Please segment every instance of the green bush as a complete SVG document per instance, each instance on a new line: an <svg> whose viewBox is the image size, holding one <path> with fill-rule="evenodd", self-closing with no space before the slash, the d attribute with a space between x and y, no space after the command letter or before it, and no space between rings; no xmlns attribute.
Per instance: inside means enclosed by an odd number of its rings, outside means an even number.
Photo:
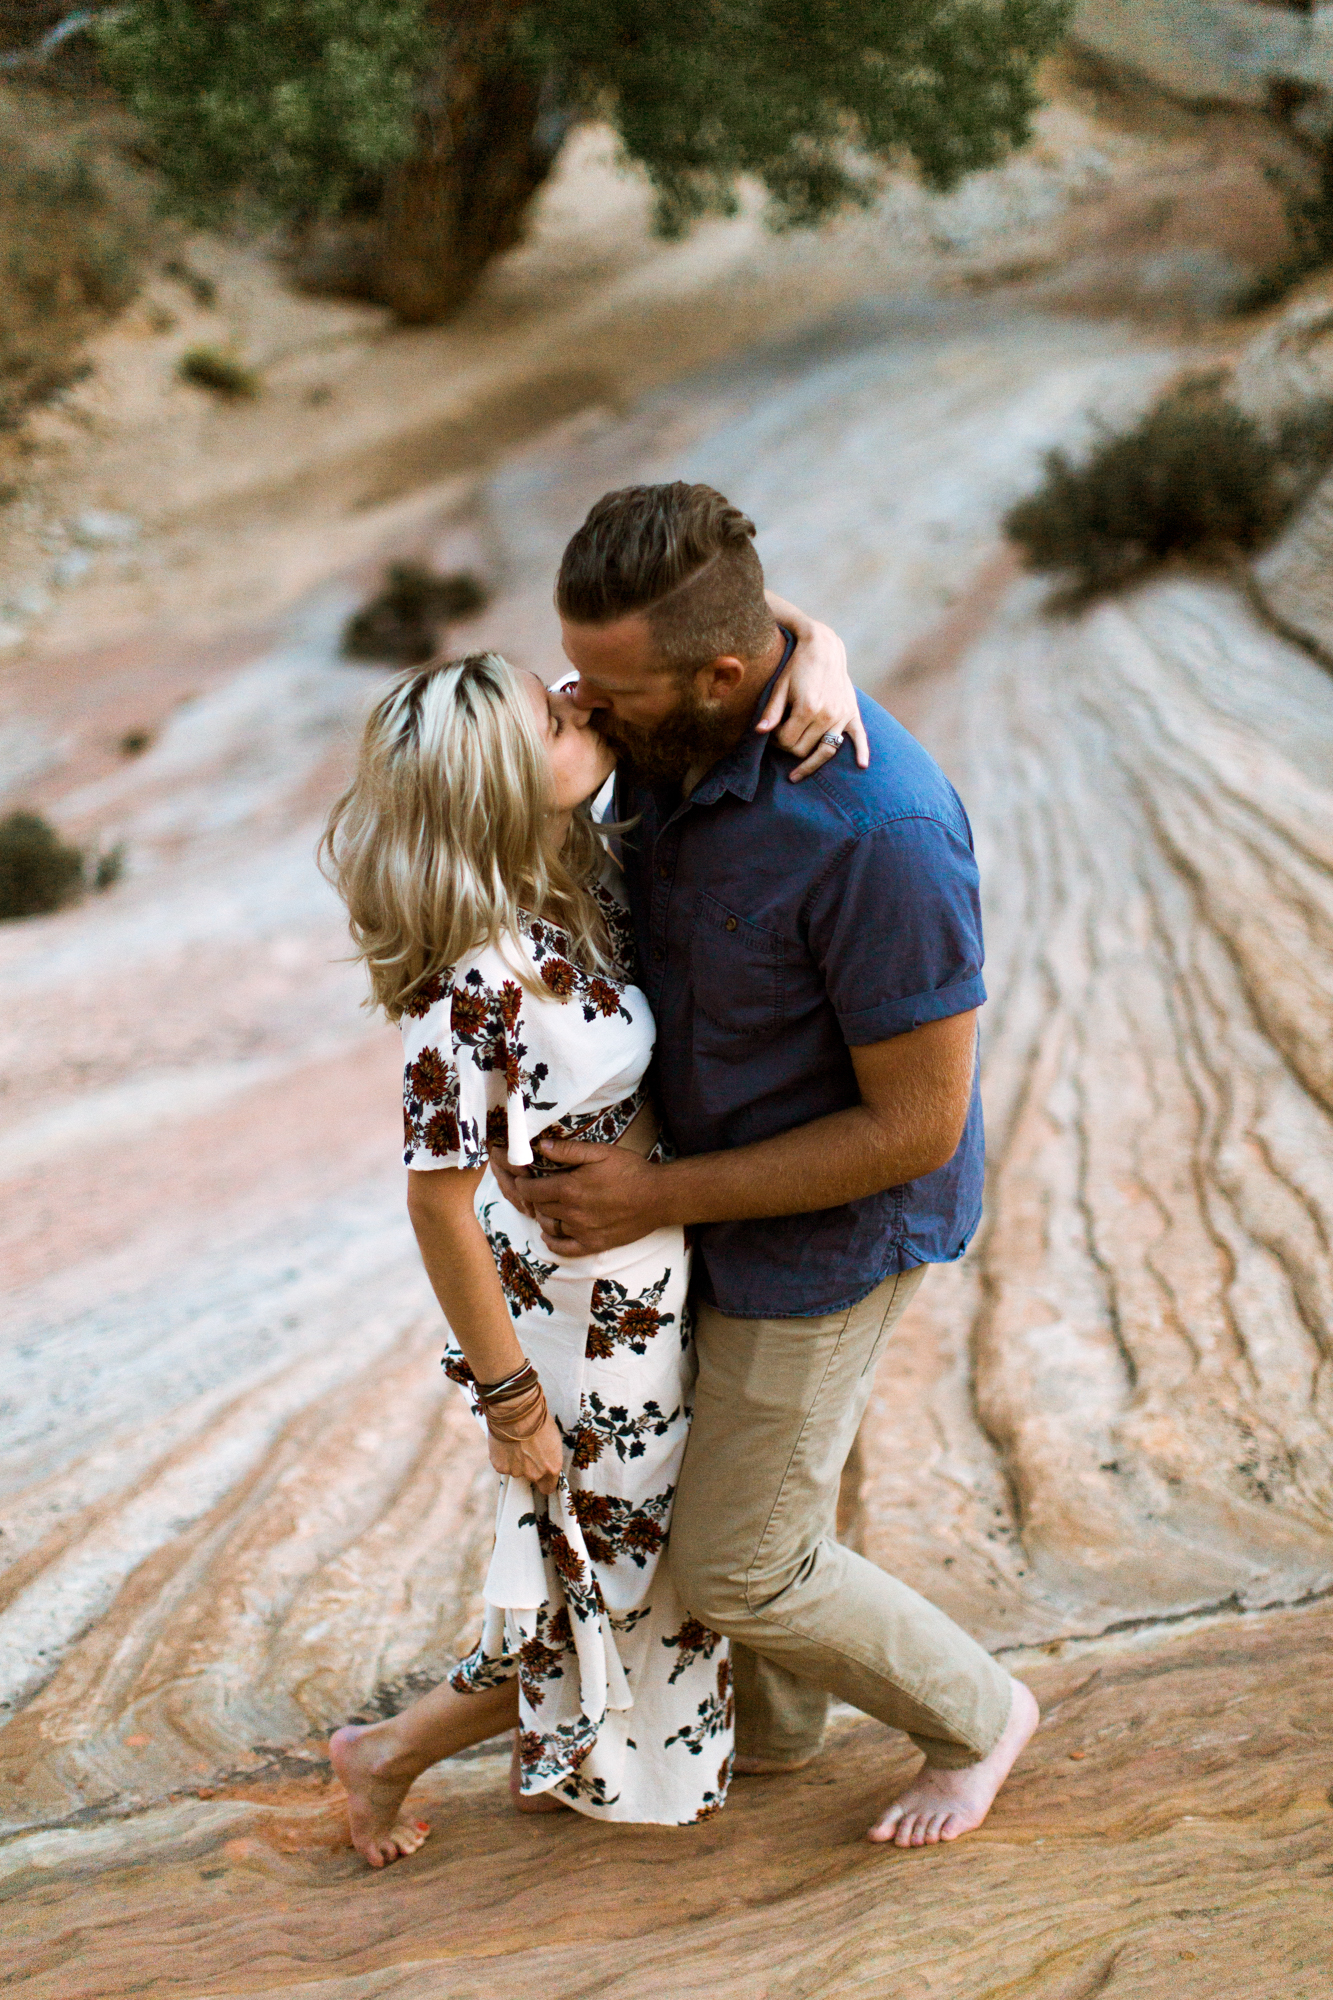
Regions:
<svg viewBox="0 0 1333 2000"><path fill-rule="evenodd" d="M38 814L18 810L0 821L0 921L55 911L75 898L83 887L84 857L79 849L62 841L55 829Z"/></svg>
<svg viewBox="0 0 1333 2000"><path fill-rule="evenodd" d="M424 663L439 649L443 629L452 621L477 613L489 599L484 586L470 572L438 575L419 565L403 564L389 567L384 588L348 620L343 633L343 652L353 658L413 665Z"/></svg>
<svg viewBox="0 0 1333 2000"><path fill-rule="evenodd" d="M97 31L104 70L151 137L155 153L180 212L197 225L215 224L240 205L256 218L324 216L355 208L414 147L420 82L440 59L441 26L427 0L231 0L225 5L201 5L198 0L134 0L101 14Z"/></svg>
<svg viewBox="0 0 1333 2000"><path fill-rule="evenodd" d="M1212 374L1187 379L1171 388L1129 429L1116 433L1105 427L1090 453L1078 464L1061 448L1046 453L1041 487L1011 508L1004 521L1005 533L1024 550L1028 568L1064 576L1063 600L1073 605L1139 579L1177 559L1203 564L1258 549L1271 538L1333 457L1333 405L1322 403L1269 431L1226 399L1222 379Z"/></svg>
<svg viewBox="0 0 1333 2000"><path fill-rule="evenodd" d="M253 399L260 393L261 381L259 374L228 350L211 345L199 345L186 350L178 363L177 372L184 381L209 390L231 400Z"/></svg>

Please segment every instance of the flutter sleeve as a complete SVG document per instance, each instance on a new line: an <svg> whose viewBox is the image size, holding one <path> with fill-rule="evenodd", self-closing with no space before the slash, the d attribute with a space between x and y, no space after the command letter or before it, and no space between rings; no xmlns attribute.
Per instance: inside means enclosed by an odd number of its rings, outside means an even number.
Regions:
<svg viewBox="0 0 1333 2000"><path fill-rule="evenodd" d="M489 984L475 968L465 973L441 975L420 989L401 1021L404 1051L404 1164L416 1170L485 1166L492 1143L505 1146L514 1165L532 1161L523 1090L541 1082L546 1066L524 1067L523 990L515 979Z"/></svg>

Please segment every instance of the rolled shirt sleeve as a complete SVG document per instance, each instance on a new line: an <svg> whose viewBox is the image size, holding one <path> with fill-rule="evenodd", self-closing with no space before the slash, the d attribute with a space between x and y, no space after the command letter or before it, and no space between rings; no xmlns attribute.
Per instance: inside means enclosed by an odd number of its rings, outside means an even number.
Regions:
<svg viewBox="0 0 1333 2000"><path fill-rule="evenodd" d="M960 806L961 829L925 814L900 817L870 828L825 872L812 894L807 934L846 1043L852 1047L869 1045L981 1006L985 999L978 869Z"/></svg>

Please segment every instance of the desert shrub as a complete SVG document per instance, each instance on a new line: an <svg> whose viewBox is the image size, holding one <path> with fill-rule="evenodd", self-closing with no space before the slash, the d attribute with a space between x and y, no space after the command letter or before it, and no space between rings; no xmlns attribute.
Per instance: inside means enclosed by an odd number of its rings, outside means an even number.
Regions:
<svg viewBox="0 0 1333 2000"><path fill-rule="evenodd" d="M416 665L428 660L440 645L443 630L451 621L471 615L483 608L489 597L482 583L468 572L438 575L419 565L402 564L389 567L384 587L347 621L343 636L343 652L352 658Z"/></svg>
<svg viewBox="0 0 1333 2000"><path fill-rule="evenodd" d="M0 920L52 912L75 898L83 885L84 857L79 849L62 841L55 829L37 813L17 810L0 821Z"/></svg>
<svg viewBox="0 0 1333 2000"><path fill-rule="evenodd" d="M0 425L14 422L24 406L75 380L76 354L83 339L100 321L123 308L136 294L156 231L147 190L92 127L56 126L39 101L13 90L0 90Z"/></svg>
<svg viewBox="0 0 1333 2000"><path fill-rule="evenodd" d="M1064 576L1066 601L1075 603L1141 578L1175 559L1205 562L1257 549L1270 539L1333 456L1333 405L1321 404L1268 430L1227 399L1221 378L1208 374L1172 386L1135 424L1118 433L1105 426L1081 463L1059 448L1046 453L1041 487L1009 510L1004 531L1023 549L1029 568Z"/></svg>
<svg viewBox="0 0 1333 2000"><path fill-rule="evenodd" d="M102 893L116 885L123 876L125 864L125 849L123 843L118 843L98 854L92 873L92 888L97 893Z"/></svg>
<svg viewBox="0 0 1333 2000"><path fill-rule="evenodd" d="M177 372L184 381L209 390L231 400L241 400L258 396L261 386L260 374L227 349L208 345L197 345L186 351L179 361Z"/></svg>

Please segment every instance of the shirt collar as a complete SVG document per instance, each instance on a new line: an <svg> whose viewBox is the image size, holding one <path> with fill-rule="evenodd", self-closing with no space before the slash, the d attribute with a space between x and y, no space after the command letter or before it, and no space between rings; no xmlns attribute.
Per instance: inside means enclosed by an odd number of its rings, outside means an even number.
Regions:
<svg viewBox="0 0 1333 2000"><path fill-rule="evenodd" d="M726 790L747 803L752 802L757 789L762 761L771 740L770 734L758 734L752 724L735 748L715 763L691 793L687 805L714 803ZM779 626L786 640L781 659L756 701L753 717L760 715L776 681L787 664L796 645L795 635L786 626Z"/></svg>

